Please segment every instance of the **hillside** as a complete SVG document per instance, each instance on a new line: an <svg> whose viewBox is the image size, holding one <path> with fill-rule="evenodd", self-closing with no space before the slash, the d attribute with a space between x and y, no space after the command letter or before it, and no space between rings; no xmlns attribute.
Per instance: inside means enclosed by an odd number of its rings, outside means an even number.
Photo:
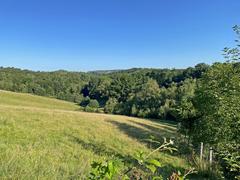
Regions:
<svg viewBox="0 0 240 180"><path fill-rule="evenodd" d="M60 70L59 71L47 72L24 70L13 68L6 68L0 67L0 89L8 91L23 93L28 93L36 95L55 98L79 104L87 111L96 111L98 110L93 108L100 108L105 110L103 111L110 114L116 114L143 118L164 119L171 120L173 121L178 119L179 115L176 108L186 96L193 96L196 84L196 82L209 67L208 65L202 63L195 66L184 69L162 69L140 68L135 68L123 70L101 71L95 71L86 73L80 72L75 72ZM90 105L95 103L94 107ZM88 109L84 107L89 106Z"/></svg>
<svg viewBox="0 0 240 180"><path fill-rule="evenodd" d="M0 178L21 179L35 179L39 178L54 179L77 179L85 177L89 170L91 161L114 156L116 157L122 155L131 157L140 149L146 152L151 151L143 141L151 135L153 135L159 138L176 136L176 130L174 126L166 123L158 123L141 119L115 115L100 114L81 112L77 111L78 106L71 103L44 97L4 91L0 91ZM187 164L183 159L164 153L160 153L156 155L162 161L164 169L167 175L176 167L181 168L186 168Z"/></svg>
<svg viewBox="0 0 240 180"><path fill-rule="evenodd" d="M79 106L75 105L75 104L64 101L59 100L52 98L48 98L34 95L21 93L17 93L13 92L5 91L0 90L0 100L1 98L0 105L3 106L10 106L25 107L40 108L55 109L70 110L74 110L79 109Z"/></svg>

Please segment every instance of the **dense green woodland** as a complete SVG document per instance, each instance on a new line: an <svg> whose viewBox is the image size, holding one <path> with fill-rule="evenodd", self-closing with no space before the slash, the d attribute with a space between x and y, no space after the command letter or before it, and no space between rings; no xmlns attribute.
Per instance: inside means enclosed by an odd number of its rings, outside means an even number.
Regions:
<svg viewBox="0 0 240 180"><path fill-rule="evenodd" d="M224 56L227 62L221 63L215 63L210 66L202 63L197 65L193 68L181 69L136 69L112 71L101 71L85 73L69 72L65 71L47 72L36 72L11 68L0 68L0 89L34 94L53 97L74 102L80 105L82 110L94 112L101 112L141 117L148 118L173 120L179 122L179 132L183 134L193 148L198 149L201 142L213 147L217 161L221 166L220 170L226 179L240 179L240 105L239 107L240 98L240 26L234 26L233 30L237 33L236 48L224 48Z"/></svg>
<svg viewBox="0 0 240 180"><path fill-rule="evenodd" d="M11 68L0 68L0 88L6 90L18 92L30 93L43 96L55 97L63 100L72 101L81 105L87 111L103 111L107 113L112 113L128 115L141 117L152 118L176 119L176 107L185 96L190 96L193 94L196 81L208 68L208 65L204 64L199 64L193 68L188 68L183 70L173 69L133 69L106 73L108 72L97 73L93 72L87 73L82 73L62 71L50 72L36 72Z"/></svg>

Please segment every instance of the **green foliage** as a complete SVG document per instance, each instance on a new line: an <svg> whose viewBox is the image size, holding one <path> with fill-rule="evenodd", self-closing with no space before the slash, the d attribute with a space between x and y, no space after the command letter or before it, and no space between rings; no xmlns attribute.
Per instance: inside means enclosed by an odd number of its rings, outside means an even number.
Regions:
<svg viewBox="0 0 240 180"><path fill-rule="evenodd" d="M141 117L152 117L156 116L158 107L159 107L159 98L160 90L158 85L156 81L151 79L141 86L139 92L134 95L131 100L132 104L133 104L132 107L131 111L136 115L136 114Z"/></svg>
<svg viewBox="0 0 240 180"><path fill-rule="evenodd" d="M80 103L80 106L85 107L89 104L90 100L91 99L87 96L88 97L84 97Z"/></svg>
<svg viewBox="0 0 240 180"><path fill-rule="evenodd" d="M224 52L223 54L225 58L227 61L228 62L236 62L240 60L240 48L239 50L240 44L240 26L236 25L233 28L233 29L235 32L237 36L237 39L234 41L237 43L235 48L231 48L225 47L223 51Z"/></svg>
<svg viewBox="0 0 240 180"><path fill-rule="evenodd" d="M81 101L82 97L81 91L85 85L89 82L91 76L87 74L83 73L79 73L63 71L47 72L36 72L11 68L0 68L0 89L13 91L18 92L30 93L38 95L51 97L55 97L59 99L66 100L78 103Z"/></svg>
<svg viewBox="0 0 240 180"><path fill-rule="evenodd" d="M218 157L222 163L225 177L230 179L239 178L239 161L240 153L239 149L240 139L240 108L239 104L240 100L240 68L238 60L240 56L239 51L239 43L236 48L230 49L224 49L225 55L227 59L227 63L216 63L208 69L208 70L199 81L194 100L199 116L195 121L195 127L193 137L195 143L203 141L214 146ZM239 39L239 27L235 25L234 30L236 31Z"/></svg>
<svg viewBox="0 0 240 180"><path fill-rule="evenodd" d="M50 72L37 72L22 70L11 68L0 68L0 89L8 90L18 92L22 92L35 94L43 96L55 97L60 99L74 102L81 105L86 111L96 111L96 105L87 107L91 100L97 100L99 104L99 108L103 108L105 113L111 113L150 118L175 120L179 117L176 116L176 105L181 98L178 94L179 89L187 83L186 79L196 78L200 78L209 66L202 64L198 64L193 68L189 68L184 70L172 69L133 69L121 71L111 71L108 73L82 73L62 71ZM185 90L181 95L182 96L189 93Z"/></svg>
<svg viewBox="0 0 240 180"><path fill-rule="evenodd" d="M115 111L115 109L118 103L116 99L114 98L109 98L108 101L107 101L105 106L104 107L104 112L107 113L114 113Z"/></svg>
<svg viewBox="0 0 240 180"><path fill-rule="evenodd" d="M89 175L88 179L93 180L103 180L101 179L111 180L118 175L122 162L118 160L113 160L109 161L99 162L94 161L91 165L91 171Z"/></svg>
<svg viewBox="0 0 240 180"><path fill-rule="evenodd" d="M182 173L179 169L177 172L173 172L171 176L170 175L169 180L187 180L187 178L189 175L197 173L194 168L192 168L190 169L184 173Z"/></svg>
<svg viewBox="0 0 240 180"><path fill-rule="evenodd" d="M225 177L227 177L233 179L240 179L240 145L239 143L237 144L230 143L226 144L222 144L221 151L219 151L218 155L220 160L220 164L221 164L223 168L223 172L225 173Z"/></svg>
<svg viewBox="0 0 240 180"><path fill-rule="evenodd" d="M84 111L89 112L97 112L97 109L89 106L87 106L83 108Z"/></svg>
<svg viewBox="0 0 240 180"><path fill-rule="evenodd" d="M239 63L240 53L239 49L240 29L238 26L234 26L234 29L237 34L238 40L236 40L237 44L236 48L224 48L224 55L227 61L224 63L216 63L207 68L203 65L199 65L195 67L195 72L201 75L201 78L196 80L190 78L185 80L182 86L178 88L177 107L174 112L180 121L179 131L184 134L190 141L191 139L196 148L201 142L205 142L205 144L209 144L214 147L215 153L221 164L224 175L227 179L239 178L239 161L240 153L238 144L240 143L240 138L239 134L240 130L240 108L239 104L240 98L240 67ZM188 69L190 75L193 69Z"/></svg>
<svg viewBox="0 0 240 180"><path fill-rule="evenodd" d="M204 140L210 143L216 143L221 142L225 143L230 142L234 142L239 143L240 139L239 133L240 129L239 123L240 115L240 106L238 105L240 100L240 79L239 75L240 71L240 68L233 63L225 63L223 64L217 64L213 65L201 80L199 84L198 88L196 92L196 102L198 102L196 105L198 110L201 114L201 119L197 123L198 128L196 129L197 133L197 138Z"/></svg>
<svg viewBox="0 0 240 180"><path fill-rule="evenodd" d="M84 111L89 112L101 112L100 108L99 110L99 105L98 101L94 99L94 100L89 98L88 96L81 104L85 106L83 109Z"/></svg>
<svg viewBox="0 0 240 180"><path fill-rule="evenodd" d="M204 159L201 159L200 161L199 155L195 154L193 154L191 158L191 163L192 165L196 170L199 176L203 178L204 179L216 180L217 179L224 179L223 176L222 172L220 171L220 167L217 161L213 161L211 165L208 160Z"/></svg>
<svg viewBox="0 0 240 180"><path fill-rule="evenodd" d="M198 115L197 116L197 111L194 105L193 99L195 98L195 92L196 84L196 80L190 79L186 79L184 83L178 90L178 103L176 107L175 114L180 123L179 131L189 138L193 135L194 125L196 119Z"/></svg>
<svg viewBox="0 0 240 180"><path fill-rule="evenodd" d="M86 106L88 106L92 108L98 108L99 106L99 105L98 101L94 99L93 101L92 99L88 102L90 103Z"/></svg>
<svg viewBox="0 0 240 180"><path fill-rule="evenodd" d="M148 154L144 153L143 151L139 151L135 154L134 159L136 160L137 164L132 164L124 165L121 161L117 160L106 161L102 162L98 162L94 161L92 164L92 168L89 177L89 179L106 179L111 180L115 178L116 179L123 179L127 180L134 179L146 179L163 180L163 176L160 174L158 170L162 167L162 163L157 159L156 158L152 158L152 155L157 152L162 151L168 150L172 152L173 148L174 150L176 149L171 146L173 145L173 141L171 139L168 143L165 139L164 143L154 150ZM170 177L170 179L174 177L174 180L182 180L186 179L187 176L191 174L196 173L193 168L182 174L178 169L178 173L173 173Z"/></svg>

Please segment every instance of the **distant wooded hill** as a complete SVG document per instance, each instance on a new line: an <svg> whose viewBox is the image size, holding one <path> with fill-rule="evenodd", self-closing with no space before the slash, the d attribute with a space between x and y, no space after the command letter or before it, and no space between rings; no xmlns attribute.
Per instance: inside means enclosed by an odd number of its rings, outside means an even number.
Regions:
<svg viewBox="0 0 240 180"><path fill-rule="evenodd" d="M142 117L153 118L176 119L176 107L184 96L193 96L196 80L208 69L208 65L202 63L195 66L184 69L158 69L136 68L125 70L94 71L85 73L83 72L70 72L62 70L53 72L38 72L13 68L0 68L0 89L33 94L44 96L52 97L77 103L82 106L85 111L96 111Z"/></svg>

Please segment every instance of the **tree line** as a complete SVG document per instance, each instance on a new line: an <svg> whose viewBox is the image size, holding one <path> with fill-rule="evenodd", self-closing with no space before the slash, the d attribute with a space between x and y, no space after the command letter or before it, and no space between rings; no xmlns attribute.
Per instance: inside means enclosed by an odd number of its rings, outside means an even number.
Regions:
<svg viewBox="0 0 240 180"><path fill-rule="evenodd" d="M62 71L48 72L37 72L26 70L22 70L14 68L0 68L0 88L4 90L8 90L17 92L30 93L38 95L52 97L77 103L81 106L83 110L90 111L95 111L141 117L148 118L176 120L176 108L184 96L192 96L196 82L196 80L210 67L204 63L196 65L194 68L180 69L134 69L119 71L94 73L96 72L87 73Z"/></svg>

